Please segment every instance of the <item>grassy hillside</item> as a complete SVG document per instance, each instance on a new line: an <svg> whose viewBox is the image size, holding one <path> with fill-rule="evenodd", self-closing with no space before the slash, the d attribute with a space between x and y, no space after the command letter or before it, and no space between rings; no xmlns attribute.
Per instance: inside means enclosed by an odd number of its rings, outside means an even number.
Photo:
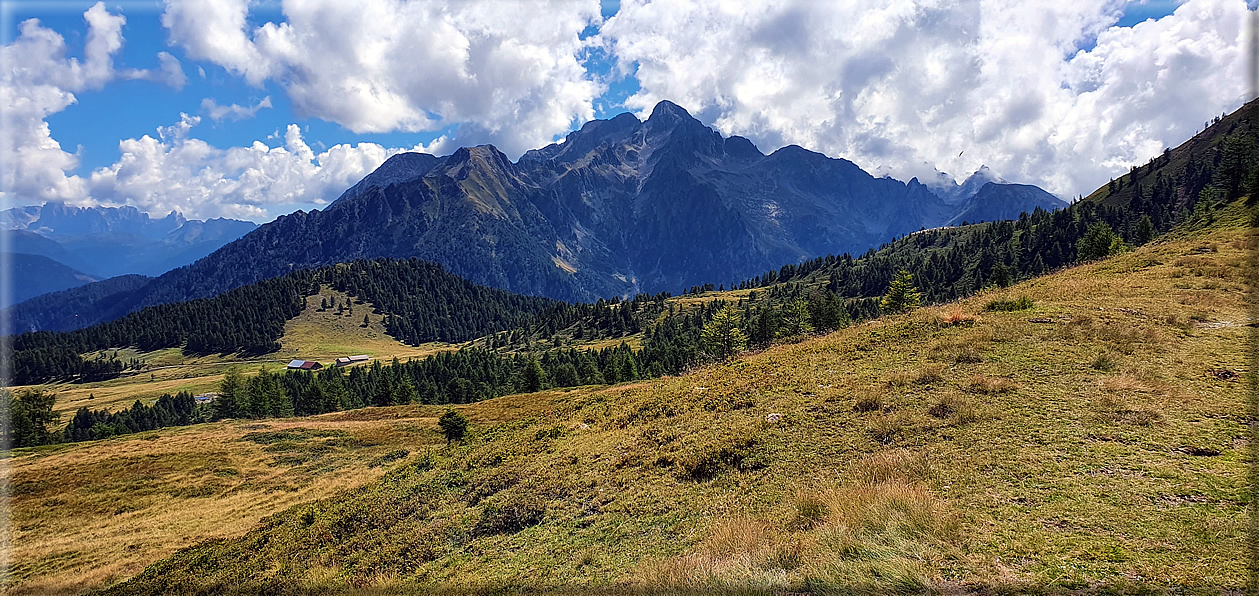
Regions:
<svg viewBox="0 0 1259 596"><path fill-rule="evenodd" d="M299 503L327 497L379 478L388 464L433 441L427 429L434 423L415 412L395 412L386 419L374 420L344 416L254 423L223 422L181 429L156 431L83 445L47 447L16 455L9 463L13 473L11 489L12 517L10 563L6 594L77 593L131 576L156 559L205 539L238 537L256 525L261 518Z"/></svg>
<svg viewBox="0 0 1259 596"><path fill-rule="evenodd" d="M327 492L262 487L248 518L258 525L153 527L151 540L135 541L99 511L46 491L73 480L109 449L146 450L144 460L109 467L109 486L172 486L216 496L228 490L212 473L175 476L200 449L220 449L205 433L246 433L228 422L111 441L20 452L14 455L15 589L105 585L184 544L173 535L211 539L156 563L112 592L330 590L428 591L435 587L748 589L753 591L956 590L984 587L1242 589L1247 522L1245 398L1246 259L1255 242L1239 204L1218 213L1209 229L1177 234L1136 251L941 307L878 320L675 377L628 385L516 395L458 407L474 421L468 443L445 447L430 428L443 409L417 406L363 410L269 424L354 431L360 423L415 447L382 477L354 475L376 452L350 456ZM168 492L124 514L135 520L196 515L218 498ZM265 452L242 452L239 467L264 466L281 450L335 452L306 437ZM1030 298L1032 309L985 311L991 301ZM104 572L97 563L122 554L128 564ZM76 545L95 526L101 534L87 549Z"/></svg>
<svg viewBox="0 0 1259 596"><path fill-rule="evenodd" d="M280 350L262 357L243 357L239 355L189 356L174 348L143 352L132 349L108 350L86 354L85 358L108 357L115 353L123 360L139 359L147 363L146 369L119 378L87 383L64 383L14 387L15 392L30 389L44 389L57 393L55 410L62 413L63 421L80 408L115 411L129 407L137 400L149 405L161 395L187 391L195 394L216 391L227 370L237 368L248 375L261 369L282 370L291 359L308 359L330 364L343 355L366 354L377 359L423 357L440 351L458 349L458 344L431 343L418 346L406 345L387 335L382 326L382 317L369 302L357 301L353 314L345 313L338 315L335 309L319 310L321 297L345 302L350 296L326 287L318 294L306 297L308 307L286 323ZM365 313L370 321L366 328L362 324Z"/></svg>

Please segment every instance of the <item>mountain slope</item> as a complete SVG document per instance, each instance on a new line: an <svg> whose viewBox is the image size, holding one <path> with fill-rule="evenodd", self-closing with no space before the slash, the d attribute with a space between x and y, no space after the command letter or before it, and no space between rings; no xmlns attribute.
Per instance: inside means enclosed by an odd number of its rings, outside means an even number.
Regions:
<svg viewBox="0 0 1259 596"><path fill-rule="evenodd" d="M1243 209L1233 205L1209 229L1180 234L1127 255L1065 271L942 308L891 317L660 381L505 397L458 408L474 422L468 442L447 447L433 427L441 408L409 407L374 411L371 417L393 418L425 448L406 457L381 480L269 516L242 536L191 546L106 592L111 594L358 589L421 593L445 587L479 590L620 589L913 592L929 589L1024 590L1121 589L1134 581L1190 591L1241 590L1245 556L1245 425L1233 415L1245 407L1245 387L1234 372L1244 366L1244 265L1252 238ZM983 312L986 301L1028 296L1028 311ZM16 508L19 521L44 497L23 491ZM310 420L313 426L359 417L335 414Z"/></svg>
<svg viewBox="0 0 1259 596"><path fill-rule="evenodd" d="M216 295L229 289L299 269L358 259L415 257L440 263L449 271L479 283L523 293L572 300L678 290L692 285L741 279L768 268L829 253L859 252L899 235L944 224L958 211L923 185L873 177L850 162L790 146L765 156L745 138L723 137L668 101L660 103L645 122L629 114L588 123L561 142L525 154L516 164L492 146L464 148L444 158L409 153L395 156L324 210L286 215L190 266L161 276L126 304L83 319L85 323L108 320L145 306Z"/></svg>
<svg viewBox="0 0 1259 596"><path fill-rule="evenodd" d="M948 221L946 225L958 225L964 222L976 223L986 221L1017 220L1021 213L1031 213L1038 209L1049 211L1065 208L1067 204L1044 190L1030 185L990 183L985 184L973 195L962 204L962 209Z"/></svg>
<svg viewBox="0 0 1259 596"><path fill-rule="evenodd" d="M0 255L1 260L9 266L13 282L11 296L4 296L0 303L0 308L27 300L46 293L59 291L84 285L98 280L90 276L44 256L16 253Z"/></svg>
<svg viewBox="0 0 1259 596"><path fill-rule="evenodd" d="M0 311L0 317L8 317L13 333L18 334L40 330L57 332L73 330L84 326L76 320L83 312L98 312L110 310L116 303L124 301L136 290L146 285L151 278L138 275L126 275L86 284L67 290L49 293L30 299Z"/></svg>

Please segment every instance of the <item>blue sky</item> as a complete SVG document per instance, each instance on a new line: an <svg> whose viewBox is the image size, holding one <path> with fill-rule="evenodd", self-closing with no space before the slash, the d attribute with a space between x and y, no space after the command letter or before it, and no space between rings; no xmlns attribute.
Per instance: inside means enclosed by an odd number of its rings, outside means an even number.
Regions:
<svg viewBox="0 0 1259 596"><path fill-rule="evenodd" d="M224 120L198 126L198 137L216 146L239 146L261 140L273 146L283 143L283 128L290 123L299 123L308 142L316 152L334 144L368 142L390 147L427 145L442 135L453 136L458 132L458 123L430 132L355 133L336 123L296 114L285 93L272 81L255 88L217 64L188 60L180 48L168 45L166 32L161 25L162 2L107 2L107 7L126 16L125 43L117 63L131 68L156 68L158 51L167 51L179 58L189 79L182 91L145 80L118 81L102 89L78 93L78 103L47 119L55 137L68 151L79 148L83 173L118 160L118 140L147 134L179 120L180 113L198 114L203 98L212 98L220 105L255 105L265 97L271 97L272 107L249 120ZM70 55L81 59L86 32L83 14L95 1L5 2L3 44L12 43L21 21L34 17L65 38ZM632 76L613 81L597 102L596 118L609 118L624 111L623 99L638 89ZM605 56L596 56L585 62L591 75L605 77L611 73L612 61ZM283 20L283 14L273 5L263 4L254 15L254 21ZM604 18L612 16L620 6L619 0L601 0L601 13Z"/></svg>
<svg viewBox="0 0 1259 596"><path fill-rule="evenodd" d="M265 220L290 210L322 205L392 152L419 148L445 154L462 144L492 142L512 156L561 137L591 118L607 118L626 110L644 114L659 99L672 99L723 133L748 135L766 152L790 142L853 160L866 169L905 178L941 169L959 178L985 164L1009 180L1039 184L1064 197L1091 190L1090 185L1185 138L1208 116L1239 106L1243 95L1202 73L1187 84L1215 90L1195 108L1186 97L1139 100L1136 108L1166 111L1153 126L1133 116L1106 123L1110 134L1086 130L1092 102L1118 95L1163 68L1153 56L1179 36L1201 48L1188 56L1202 64L1226 63L1241 38L1226 22L1247 10L1242 0L1197 0L1177 11L1182 2L1155 0L1118 6L1106 2L1045 16L1032 9L993 10L971 1L939 12L887 2L893 30L881 35L878 20L832 39L813 22L862 23L873 17L857 8L805 1L740 12L684 0L654 2L555 0L554 30L513 24L538 8L510 2L483 3L508 15L498 21L455 9L441 18L381 5L433 28L396 32L380 59L401 62L382 68L344 58L364 49L363 39L337 38L332 8L300 15L273 2L239 6L243 28L212 21L213 3L172 0L104 2L104 15L125 18L108 77L66 84L40 82L38 73L11 84L16 100L52 85L74 95L70 105L50 104L15 125L5 161L18 164L0 190L8 204L35 204L53 198L83 204L134 204L146 210L180 209L194 216L224 215ZM17 67L88 62L86 14L96 1L4 2L2 40ZM32 18L65 40L65 55L21 51L22 24ZM25 164L22 148L39 143L41 121L60 152ZM174 56L187 81L181 86L159 76L161 51ZM213 118L207 103L248 108L269 102L239 118ZM123 150L136 154L146 134L153 140L141 165L123 163ZM314 153L306 163L289 163L302 142ZM1000 80L1027 77L1026 70L1051 72L1030 84ZM463 61L438 64L449 48L464 49ZM246 150L256 142L289 149L283 154ZM502 52L524 46L531 62ZM322 156L337 144L358 152ZM454 73L469 87L448 92ZM297 125L299 145L290 145L289 125ZM174 139L182 113L193 118ZM1033 56L1020 64L1010 56L1021 52ZM990 59L992 48L1003 48L1001 60ZM1065 133L1079 137L1053 147ZM966 67L980 55L984 67ZM971 157L956 159L962 144ZM167 188L185 189L177 198Z"/></svg>

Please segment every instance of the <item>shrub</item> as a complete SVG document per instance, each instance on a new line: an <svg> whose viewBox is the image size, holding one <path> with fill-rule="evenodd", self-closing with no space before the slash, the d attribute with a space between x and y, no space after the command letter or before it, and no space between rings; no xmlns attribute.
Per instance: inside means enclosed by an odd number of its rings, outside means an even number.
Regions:
<svg viewBox="0 0 1259 596"><path fill-rule="evenodd" d="M869 455L855 463L849 475L857 483L863 485L872 485L895 482L915 482L930 479L934 473L934 469L926 455L904 449L894 449Z"/></svg>
<svg viewBox="0 0 1259 596"><path fill-rule="evenodd" d="M795 515L790 525L795 530L809 530L821 523L829 513L829 507L822 496L813 492L802 492L795 498Z"/></svg>
<svg viewBox="0 0 1259 596"><path fill-rule="evenodd" d="M1103 351L1097 354L1090 365L1093 369L1104 372L1113 372L1117 367L1117 360L1108 352Z"/></svg>
<svg viewBox="0 0 1259 596"><path fill-rule="evenodd" d="M902 371L893 373L889 375L885 382L888 387L911 385L927 385L942 380L943 378L944 367L938 364L931 364L915 371Z"/></svg>
<svg viewBox="0 0 1259 596"><path fill-rule="evenodd" d="M959 399L952 395L945 395L934 404L928 408L927 413L933 417L943 419L949 417L958 411L963 405Z"/></svg>
<svg viewBox="0 0 1259 596"><path fill-rule="evenodd" d="M369 465L369 467L373 468L382 466L404 458L408 456L410 452L405 449L395 449L376 458Z"/></svg>
<svg viewBox="0 0 1259 596"><path fill-rule="evenodd" d="M853 410L860 413L881 410L883 406L881 396L877 391L867 390L858 394Z"/></svg>
<svg viewBox="0 0 1259 596"><path fill-rule="evenodd" d="M466 417L453 409L448 409L439 420L439 425L443 434L447 441L448 447L452 441L462 441L467 431L468 421Z"/></svg>
<svg viewBox="0 0 1259 596"><path fill-rule="evenodd" d="M874 440L884 444L892 443L912 425L912 419L905 413L881 413L871 418L866 430Z"/></svg>
<svg viewBox="0 0 1259 596"><path fill-rule="evenodd" d="M697 481L709 480L726 470L749 471L764 467L764 461L753 453L758 441L753 437L744 437L733 441L720 443L686 451L676 459L675 464L679 475L684 478Z"/></svg>
<svg viewBox="0 0 1259 596"><path fill-rule="evenodd" d="M954 362L960 364L969 364L980 363L984 361L982 354L973 345L965 345L959 347L954 354Z"/></svg>
<svg viewBox="0 0 1259 596"><path fill-rule="evenodd" d="M946 315L941 316L939 319L940 324L946 326L967 325L971 325L977 322L980 318L974 315L964 313L960 306L956 306Z"/></svg>
<svg viewBox="0 0 1259 596"><path fill-rule="evenodd" d="M545 516L546 506L537 495L527 493L511 495L504 499L486 503L472 532L480 536L515 533L540 523Z"/></svg>
<svg viewBox="0 0 1259 596"><path fill-rule="evenodd" d="M984 309L987 311L1004 311L1008 312L1013 311L1025 310L1033 308L1034 304L1032 300L1026 296L1021 296L1014 300L1007 299L996 299L986 303Z"/></svg>

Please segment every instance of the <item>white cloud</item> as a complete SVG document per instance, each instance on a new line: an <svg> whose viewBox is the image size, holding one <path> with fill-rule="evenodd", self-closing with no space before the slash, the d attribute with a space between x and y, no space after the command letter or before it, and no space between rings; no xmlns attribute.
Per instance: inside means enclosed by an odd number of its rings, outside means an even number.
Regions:
<svg viewBox="0 0 1259 596"><path fill-rule="evenodd" d="M201 111L213 120L218 121L225 119L234 120L241 120L253 118L261 109L273 107L271 101L270 96L266 96L256 104L252 106L244 106L236 104L231 104L224 107L211 98L204 98L201 103Z"/></svg>
<svg viewBox="0 0 1259 596"><path fill-rule="evenodd" d="M337 145L316 154L305 142L298 126L290 123L285 131L283 147L271 147L259 141L247 147L218 148L189 135L201 118L183 114L179 123L158 129L157 138L148 136L120 141L121 158L111 166L98 169L90 174L89 189L93 202L103 204L129 204L151 213L165 213L175 209L193 218L226 216L264 221L292 210L296 205L323 204L333 200L390 156L404 150L368 143Z"/></svg>
<svg viewBox="0 0 1259 596"><path fill-rule="evenodd" d="M0 102L3 133L0 137L0 159L5 165L0 171L0 196L25 202L52 199L77 200L84 196L83 180L65 174L78 166L78 157L63 150L51 134L45 118L64 109L77 101L74 93L101 87L113 77L113 56L122 46L121 28L125 20L120 16L110 15L100 2L83 14L89 27L83 60L66 57L66 46L63 37L32 19L22 22L18 39L0 49Z"/></svg>
<svg viewBox="0 0 1259 596"><path fill-rule="evenodd" d="M127 69L121 72L120 76L127 79L143 79L165 84L178 91L182 90L187 82L187 75L183 72L181 62L168 52L159 52L157 56L159 60L159 66L157 70L134 69Z"/></svg>
<svg viewBox="0 0 1259 596"><path fill-rule="evenodd" d="M928 174L932 165L962 176L985 164L1007 179L1036 183L1065 197L1088 192L1110 176L1190 137L1208 117L1239 107L1244 91L1241 23L1246 9L1244 0L1191 0L1166 17L1127 28L1112 27L1122 13L1122 1L1036 2L911 0L847 3L800 0L772 3L719 3L685 0L654 2L627 0L600 32L625 73L636 73L641 90L626 101L629 107L645 112L660 99L672 99L724 132L749 136L766 150L793 143L905 177Z"/></svg>
<svg viewBox="0 0 1259 596"><path fill-rule="evenodd" d="M512 156L549 142L574 124L593 118L593 102L602 90L579 61L589 44L579 39L580 32L600 19L598 0L541 0L495 3L378 2L349 4L338 0L284 1L282 21L250 25L249 0L167 0L162 20L173 43L183 48L189 57L211 61L259 86L270 79L284 88L298 114L329 120L358 133L433 131L459 123L458 143L493 142Z"/></svg>
<svg viewBox="0 0 1259 596"><path fill-rule="evenodd" d="M186 81L177 59L164 52L158 55L160 66L157 71L115 69L114 58L123 45L121 31L126 18L108 13L103 2L98 2L83 14L88 27L83 59L68 57L64 37L33 19L21 22L17 39L0 49L0 115L3 131L0 137L0 197L20 204L55 199L81 203L88 201L86 183L81 177L66 174L79 168L78 156L64 150L52 136L46 118L77 102L75 93L100 88L117 77L154 79L178 88Z"/></svg>

